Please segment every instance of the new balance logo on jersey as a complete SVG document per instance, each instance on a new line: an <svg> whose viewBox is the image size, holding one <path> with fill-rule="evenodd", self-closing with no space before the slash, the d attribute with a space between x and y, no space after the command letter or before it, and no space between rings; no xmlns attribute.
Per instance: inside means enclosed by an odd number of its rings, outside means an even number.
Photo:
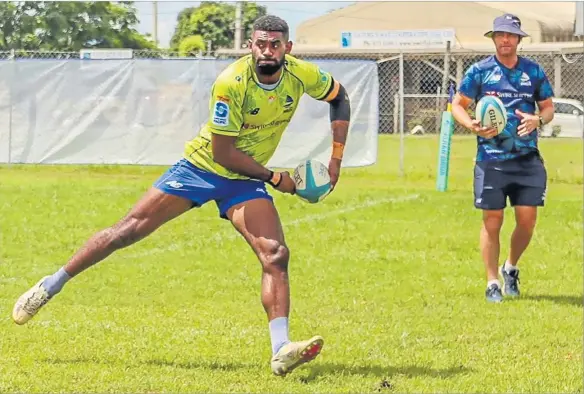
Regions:
<svg viewBox="0 0 584 394"><path fill-rule="evenodd" d="M498 74L498 70L494 70L486 79L485 83L488 84L496 84L500 82L502 76L499 72Z"/></svg>

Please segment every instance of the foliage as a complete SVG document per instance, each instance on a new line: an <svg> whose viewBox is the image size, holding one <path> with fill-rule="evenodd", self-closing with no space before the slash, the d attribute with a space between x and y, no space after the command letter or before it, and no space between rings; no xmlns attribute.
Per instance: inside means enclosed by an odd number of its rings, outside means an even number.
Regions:
<svg viewBox="0 0 584 394"><path fill-rule="evenodd" d="M222 2L202 2L200 6L196 7L187 8L181 11L177 18L177 25L170 43L171 49L179 50L182 40L194 35L199 35L203 38L205 42L210 41L212 49L221 48L233 48L235 36L235 5ZM245 2L242 7L242 25L243 31L242 40L251 36L253 21L262 15L266 15L266 8L255 3L251 2Z"/></svg>
<svg viewBox="0 0 584 394"><path fill-rule="evenodd" d="M183 39L180 43L179 48L179 52L181 56L191 56L195 55L200 51L205 51L205 43L202 36L198 35L191 35L193 36L188 36Z"/></svg>
<svg viewBox="0 0 584 394"><path fill-rule="evenodd" d="M41 2L27 1L23 2L0 2L0 50L13 49L67 51L77 51L83 48L114 48L155 49L156 45L146 36L140 34L134 27L138 23L137 12L130 2L102 2L98 1L82 2Z"/></svg>

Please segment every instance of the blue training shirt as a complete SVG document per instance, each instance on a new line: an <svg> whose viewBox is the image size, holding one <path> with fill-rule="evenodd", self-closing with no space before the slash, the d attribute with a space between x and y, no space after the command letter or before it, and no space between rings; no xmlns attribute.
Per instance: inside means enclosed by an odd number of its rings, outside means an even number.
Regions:
<svg viewBox="0 0 584 394"><path fill-rule="evenodd" d="M467 70L459 88L459 93L477 102L485 95L495 95L501 99L507 110L508 122L503 132L491 139L487 139L477 136L477 161L498 160L509 160L538 150L537 142L538 134L536 130L524 137L517 136L517 129L522 120L516 115L515 109L530 114L535 114L537 102L545 100L553 96L553 89L542 67L535 62L520 56L514 69L509 69L498 61L496 56L492 55L474 64Z"/></svg>

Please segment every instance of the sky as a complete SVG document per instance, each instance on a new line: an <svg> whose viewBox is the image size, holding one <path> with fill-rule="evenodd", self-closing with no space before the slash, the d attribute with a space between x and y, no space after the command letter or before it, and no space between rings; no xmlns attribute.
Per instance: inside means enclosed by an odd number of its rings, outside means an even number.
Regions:
<svg viewBox="0 0 584 394"><path fill-rule="evenodd" d="M304 21L326 14L328 11L348 6L355 2L323 1L299 2L288 2L284 1L270 2L265 2L257 1L258 4L266 7L269 14L274 14L284 19L288 22L290 29L290 37L294 42L297 27ZM174 32L177 17L179 12L184 9L189 7L198 6L201 2L183 1L185 2L165 1L158 1L158 36L160 47L168 47L171 38ZM153 33L153 1L143 1L141 2L135 2L134 5L138 11L138 16L140 23L137 30L141 33Z"/></svg>

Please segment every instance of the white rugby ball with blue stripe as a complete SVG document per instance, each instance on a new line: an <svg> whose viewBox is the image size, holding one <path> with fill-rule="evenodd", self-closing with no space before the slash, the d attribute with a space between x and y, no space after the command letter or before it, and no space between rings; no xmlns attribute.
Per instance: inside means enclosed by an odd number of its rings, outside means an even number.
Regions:
<svg viewBox="0 0 584 394"><path fill-rule="evenodd" d="M328 171L328 167L316 160L306 160L298 165L294 171L293 177L296 187L296 194L303 200L310 203L316 203L321 201L328 195L331 190L331 183Z"/></svg>
<svg viewBox="0 0 584 394"><path fill-rule="evenodd" d="M483 127L493 127L497 129L497 134L500 134L506 127L508 118L506 109L502 101L498 97L489 95L481 98L477 103L475 113L476 118Z"/></svg>

